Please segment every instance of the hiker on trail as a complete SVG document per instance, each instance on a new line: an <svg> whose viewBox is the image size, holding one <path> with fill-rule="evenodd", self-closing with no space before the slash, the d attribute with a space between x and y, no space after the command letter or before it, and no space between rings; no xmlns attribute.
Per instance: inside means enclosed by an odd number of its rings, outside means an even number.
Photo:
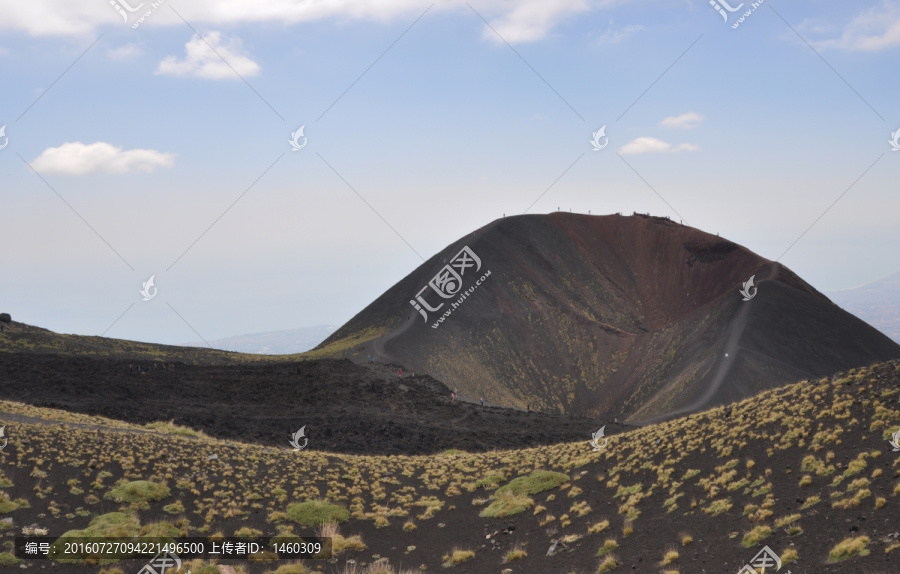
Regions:
<svg viewBox="0 0 900 574"><path fill-rule="evenodd" d="M456 397L455 393L451 392L451 401L453 402L455 401L455 397Z"/></svg>
<svg viewBox="0 0 900 574"><path fill-rule="evenodd" d="M482 408L484 407L484 403L485 403L483 396L481 399L480 397L480 401Z"/></svg>
<svg viewBox="0 0 900 574"><path fill-rule="evenodd" d="M402 377L402 368L398 370L398 376Z"/></svg>

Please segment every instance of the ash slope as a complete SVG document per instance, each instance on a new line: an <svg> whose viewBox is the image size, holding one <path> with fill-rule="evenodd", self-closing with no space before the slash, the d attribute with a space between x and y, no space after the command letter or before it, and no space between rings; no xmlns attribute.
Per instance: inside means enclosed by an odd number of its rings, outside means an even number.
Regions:
<svg viewBox="0 0 900 574"><path fill-rule="evenodd" d="M427 375L399 377L397 365L361 365L330 359L232 365L103 358L60 354L0 352L0 399L142 424L168 420L200 430L212 437L289 448L290 435L305 425L310 450L373 455L434 453L453 448L473 452L501 448L518 448L570 441L586 441L602 423L586 418L574 418L558 414L531 413L450 400L450 389ZM609 424L605 432L608 436L622 430L624 425ZM121 343L110 339L108 346ZM26 331L20 323L13 327Z"/></svg>
<svg viewBox="0 0 900 574"><path fill-rule="evenodd" d="M362 362L371 354L428 373L472 396L482 395L496 402L611 419L615 417L646 422L744 398L795 380L825 376L846 369L900 357L900 347L878 331L842 309L782 265L763 258L730 241L662 218L646 216L591 216L557 213L499 219L450 245L384 293L319 346L317 352L340 349L343 355ZM466 245L481 259L482 269L463 278L464 290L489 270L491 275L434 329L439 313L430 313L426 323L409 301ZM737 289L752 275L759 289L754 299L744 302ZM430 305L443 301L431 294Z"/></svg>
<svg viewBox="0 0 900 574"><path fill-rule="evenodd" d="M339 526L345 543L330 563L309 560L300 572L346 573L375 562L384 574L415 571L495 574L509 568L514 574L596 572L602 560L617 565L613 572L657 573L666 569L700 574L736 572L766 545L779 554L785 565L781 572L832 574L886 574L898 572L900 489L900 457L887 441L900 426L900 360L815 381L806 381L762 393L748 400L613 436L603 450L595 453L583 442L528 449L409 457L337 455L313 451L283 452L258 446L146 431L120 423L8 403L0 404L0 419L7 424L8 446L0 451L5 515L15 529L35 523L54 537L102 518L130 516L128 523L118 520L115 536L137 536L142 532L180 532L180 536L232 535L253 528L267 535L312 535L314 530L291 520L291 504L324 498L347 509L350 518ZM510 498L498 489L537 469L563 473L563 483L538 484L499 517L481 516L489 508ZM166 483L162 498L119 504L113 488L135 479ZM269 574L284 563L225 561L252 574ZM473 552L468 560L448 570L442 567L455 548ZM99 566L67 565L57 571L97 574ZM136 572L147 559L117 563L124 572ZM508 560L515 547L526 552ZM625 519L631 519L631 533L624 531ZM850 540L854 551L839 551Z"/></svg>

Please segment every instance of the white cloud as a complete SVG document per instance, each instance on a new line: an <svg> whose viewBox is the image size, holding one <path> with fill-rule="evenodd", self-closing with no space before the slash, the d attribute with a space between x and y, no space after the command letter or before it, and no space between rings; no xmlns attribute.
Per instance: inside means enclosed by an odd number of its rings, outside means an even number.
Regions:
<svg viewBox="0 0 900 574"><path fill-rule="evenodd" d="M260 68L256 62L241 53L241 43L239 39L233 38L224 43L219 32L214 31L201 38L196 35L185 44L186 57L180 61L174 56L167 57L160 62L156 74L179 76L192 76L210 79L240 79L238 75L245 77L257 75Z"/></svg>
<svg viewBox="0 0 900 574"><path fill-rule="evenodd" d="M900 3L883 0L881 3L866 10L851 20L844 28L840 37L812 42L817 48L834 48L861 51L876 51L900 44ZM821 25L811 23L804 25L803 29L815 32L823 30Z"/></svg>
<svg viewBox="0 0 900 574"><path fill-rule="evenodd" d="M614 28L614 22L611 20L605 33L597 37L594 43L597 45L610 45L617 44L627 39L638 32L645 30L645 27L641 25L628 25L618 28Z"/></svg>
<svg viewBox="0 0 900 574"><path fill-rule="evenodd" d="M623 154L665 153L672 153L684 151L698 151L700 146L684 143L674 146L670 143L651 137L639 137L624 145L619 151Z"/></svg>
<svg viewBox="0 0 900 574"><path fill-rule="evenodd" d="M433 4L433 0L267 0L193 0L178 5L179 14L190 22L211 27L230 27L250 23L293 24L327 19L344 18L382 22L397 20L412 21ZM100 26L124 28L133 22L133 16L125 24L117 11L105 1L88 2L80 1L60 2L56 0L0 0L0 30L24 31L34 36L73 35L95 34ZM627 0L480 0L472 6L510 43L535 41L543 38L561 21L574 15L620 3ZM183 21L170 9L158 9L153 12L143 25L150 26L184 26ZM472 15L465 2L439 2L430 10L429 16L445 10ZM500 41L490 29L484 29L485 37L495 41ZM141 14L150 8L148 1L144 0L144 7L136 14ZM139 0L128 0L133 7L141 4Z"/></svg>
<svg viewBox="0 0 900 574"><path fill-rule="evenodd" d="M703 121L704 116L695 112L687 112L676 116L670 116L663 119L660 123L660 127L668 128L691 129L696 127Z"/></svg>
<svg viewBox="0 0 900 574"><path fill-rule="evenodd" d="M94 173L112 173L117 174L133 172L152 172L158 167L171 167L174 163L174 154L145 149L124 150L105 142L97 142L90 144L79 142L68 142L58 147L45 149L31 164L37 172L70 175L84 175Z"/></svg>
<svg viewBox="0 0 900 574"><path fill-rule="evenodd" d="M107 50L107 56L116 60L126 60L131 59L140 55L142 51L135 43L128 43L117 47Z"/></svg>
<svg viewBox="0 0 900 574"><path fill-rule="evenodd" d="M493 41L502 42L497 36L510 43L530 42L541 39L561 20L566 17L590 10L586 0L520 0L511 4L512 8L500 16L488 21L492 29L486 27L483 33L485 38Z"/></svg>

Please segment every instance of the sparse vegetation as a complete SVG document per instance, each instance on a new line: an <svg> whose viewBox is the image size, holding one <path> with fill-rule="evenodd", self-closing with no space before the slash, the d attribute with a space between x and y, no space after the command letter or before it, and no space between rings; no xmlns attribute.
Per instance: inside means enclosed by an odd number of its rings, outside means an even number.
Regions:
<svg viewBox="0 0 900 574"><path fill-rule="evenodd" d="M801 514L794 514L780 518L775 521L775 528L782 528L789 524L797 521L801 518Z"/></svg>
<svg viewBox="0 0 900 574"><path fill-rule="evenodd" d="M772 533L772 529L768 526L764 525L760 525L752 529L750 532L746 533L742 541L743 546L748 548L756 545L761 541L768 537Z"/></svg>
<svg viewBox="0 0 900 574"><path fill-rule="evenodd" d="M161 500L170 495L170 490L167 486L146 480L136 480L138 481L125 482L114 488L107 493L104 498L113 500L117 502L144 503Z"/></svg>
<svg viewBox="0 0 900 574"><path fill-rule="evenodd" d="M300 503L294 503L289 505L286 512L287 516L293 521L305 526L317 526L326 522L332 522L341 523L347 521L350 515L346 508L342 506L334 504L324 500L311 500Z"/></svg>
<svg viewBox="0 0 900 574"><path fill-rule="evenodd" d="M804 510L813 506L821 501L821 498L818 496L812 496L807 498L801 507L801 510Z"/></svg>
<svg viewBox="0 0 900 574"><path fill-rule="evenodd" d="M799 556L798 552L792 548L788 548L781 553L780 557L783 565L788 564L797 560Z"/></svg>
<svg viewBox="0 0 900 574"><path fill-rule="evenodd" d="M600 563L598 569L598 573L602 573L610 571L617 567L619 563L617 559L614 554L608 554Z"/></svg>
<svg viewBox="0 0 900 574"><path fill-rule="evenodd" d="M710 505L703 509L704 512L713 516L716 516L722 513L726 512L731 509L732 505L730 499L726 498L713 501Z"/></svg>
<svg viewBox="0 0 900 574"><path fill-rule="evenodd" d="M199 438L208 438L204 433L188 427L174 424L174 421L169 421L165 422L159 421L158 422L146 423L145 428L157 431L161 433Z"/></svg>
<svg viewBox="0 0 900 574"><path fill-rule="evenodd" d="M609 524L609 520L603 520L593 524L589 526L588 530L589 534L596 534L602 532L608 528Z"/></svg>
<svg viewBox="0 0 900 574"><path fill-rule="evenodd" d="M443 556L443 565L446 567L454 566L472 559L475 557L475 552L470 550L454 548L450 553Z"/></svg>
<svg viewBox="0 0 900 574"><path fill-rule="evenodd" d="M610 538L605 540L603 544L598 551L598 556L604 556L608 554L614 550L618 547L618 542L614 539Z"/></svg>
<svg viewBox="0 0 900 574"><path fill-rule="evenodd" d="M486 488L490 489L497 488L501 484L507 480L506 476L501 473L492 473L487 476L475 482L475 486L478 488Z"/></svg>
<svg viewBox="0 0 900 574"><path fill-rule="evenodd" d="M503 492L511 492L518 495L534 495L557 487L569 481L568 475L562 473L550 471L534 471L528 476L519 477L509 482L508 484L497 489L496 494L500 494Z"/></svg>
<svg viewBox="0 0 900 574"><path fill-rule="evenodd" d="M829 553L829 562L839 562L857 556L864 556L869 554L868 546L870 539L866 536L846 538L834 546Z"/></svg>
<svg viewBox="0 0 900 574"><path fill-rule="evenodd" d="M668 565L674 562L679 558L679 554L677 550L672 548L666 550L660 565Z"/></svg>
<svg viewBox="0 0 900 574"><path fill-rule="evenodd" d="M523 549L521 545L517 544L505 555L505 562L512 562L512 561L524 558L527 556L527 552Z"/></svg>
<svg viewBox="0 0 900 574"><path fill-rule="evenodd" d="M125 433L104 432L105 445L93 440L95 430L23 423L13 429L29 442L0 453L0 510L15 521L2 527L9 537L33 521L47 526L91 524L82 530L64 531L70 537L82 532L136 536L212 535L277 535L286 540L299 540L303 528L328 528L339 564L355 564L357 574L397 573L384 558L384 539L402 539L396 550L405 565L457 565L508 562L515 573L544 556L546 538L562 541L565 555L583 553L610 569L621 566L617 553L630 570L633 557L645 553L644 565L665 572L688 569L689 556L717 544L709 532L719 532L735 556L739 543L751 547L797 545L781 552L784 563L803 553L804 559L841 561L886 552L895 557L900 544L858 536L841 541L831 549L812 546L822 540L821 528L840 539L847 534L845 519L874 512L877 522L888 519L900 487L896 479L900 464L883 454L878 458L882 430L897 420L884 413L885 426L867 434L868 414L878 407L893 411L859 383L837 387L828 379L785 387L746 403L734 404L727 420L714 410L630 431L634 435L613 449L593 454L578 443L476 453L453 451L431 456L360 456L318 452L291 453L166 431L166 422L151 429L110 422ZM429 555L422 535L447 534L446 549L466 542L454 537L460 515L481 530L502 532L508 522L494 519L516 514L517 531L494 535L496 552L461 548ZM645 534L653 536L660 519L671 525L670 534L654 547L642 547ZM278 564L286 572L311 570L301 564ZM542 540L536 548L528 532L539 532ZM29 406L30 417L47 413ZM621 524L621 534L609 525Z"/></svg>
<svg viewBox="0 0 900 574"><path fill-rule="evenodd" d="M526 511L534 505L534 500L525 494L518 494L512 491L503 491L496 494L493 502L478 514L482 517L502 517L517 514Z"/></svg>

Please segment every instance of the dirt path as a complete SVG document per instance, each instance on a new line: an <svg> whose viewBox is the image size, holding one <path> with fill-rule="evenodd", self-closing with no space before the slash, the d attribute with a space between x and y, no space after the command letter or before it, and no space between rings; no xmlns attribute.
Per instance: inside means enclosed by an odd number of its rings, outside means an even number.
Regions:
<svg viewBox="0 0 900 574"><path fill-rule="evenodd" d="M731 370L742 348L740 342L747 325L753 300L750 301L743 301L727 333L727 338L724 347L724 355L719 357L714 367L715 371L703 394L689 404L662 415L638 421L628 421L632 424L641 426L653 424L679 416L683 414L704 409L718 392ZM757 287L771 279L765 278L756 282Z"/></svg>
<svg viewBox="0 0 900 574"><path fill-rule="evenodd" d="M394 329L385 336L380 337L373 342L373 349L375 353L375 360L391 362L395 359L386 353L383 348L385 343L394 339L409 330L418 316L418 313L409 315L407 320L398 327Z"/></svg>

